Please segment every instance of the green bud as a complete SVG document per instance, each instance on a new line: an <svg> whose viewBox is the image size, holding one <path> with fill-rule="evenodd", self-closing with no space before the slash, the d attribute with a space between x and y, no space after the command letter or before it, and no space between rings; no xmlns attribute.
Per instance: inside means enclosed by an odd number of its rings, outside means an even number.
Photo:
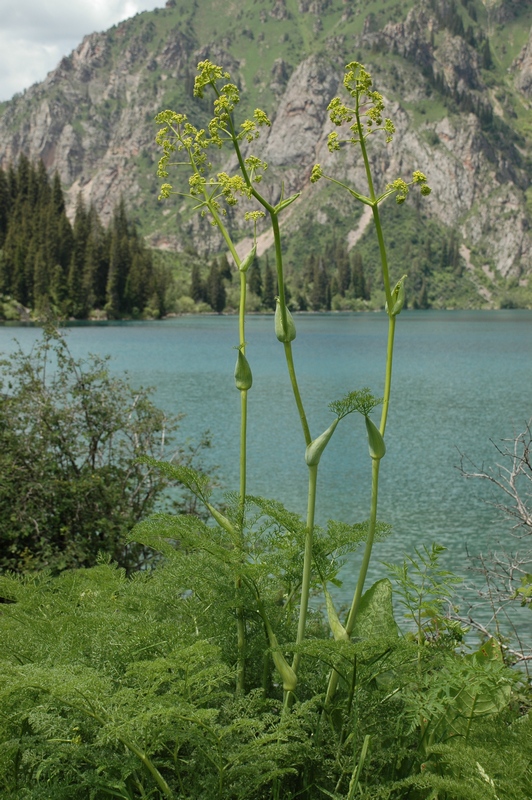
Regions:
<svg viewBox="0 0 532 800"><path fill-rule="evenodd" d="M279 298L276 298L275 325L275 333L278 340L283 343L288 343L292 341L296 338L296 330L293 318L288 309L286 309L287 328L286 332L284 329Z"/></svg>
<svg viewBox="0 0 532 800"><path fill-rule="evenodd" d="M256 245L253 245L252 249L247 255L241 262L239 267L239 271L245 274L252 263L255 257L256 253Z"/></svg>
<svg viewBox="0 0 532 800"><path fill-rule="evenodd" d="M336 418L326 431L325 431L308 445L305 452L305 460L308 466L318 466L322 454L325 448L332 436L339 420Z"/></svg>
<svg viewBox="0 0 532 800"><path fill-rule="evenodd" d="M384 440L379 430L373 422L368 416L365 416L365 420L367 431L368 439L369 453L372 459L380 460L385 455L386 449Z"/></svg>
<svg viewBox="0 0 532 800"><path fill-rule="evenodd" d="M325 585L323 586L324 590L328 620L335 641L342 640L349 640L349 636L346 630L339 620L338 616L331 597Z"/></svg>
<svg viewBox="0 0 532 800"><path fill-rule="evenodd" d="M205 505L217 523L232 536L236 534L235 528L227 517L226 517L214 507L208 503Z"/></svg>
<svg viewBox="0 0 532 800"><path fill-rule="evenodd" d="M404 306L405 298L405 292L404 283L407 276L405 274L396 284L391 294L392 296L392 303L391 316L395 316L399 314ZM386 310L388 313L388 305L386 302Z"/></svg>
<svg viewBox="0 0 532 800"><path fill-rule="evenodd" d="M286 691L290 691L294 692L297 686L297 675L288 663L281 652L275 635L271 629L268 632L269 641L272 652L272 656L275 666L280 674L283 682L283 689Z"/></svg>
<svg viewBox="0 0 532 800"><path fill-rule="evenodd" d="M251 389L252 384L252 373L248 362L245 356L240 349L238 349L237 360L234 373L236 388L242 391Z"/></svg>

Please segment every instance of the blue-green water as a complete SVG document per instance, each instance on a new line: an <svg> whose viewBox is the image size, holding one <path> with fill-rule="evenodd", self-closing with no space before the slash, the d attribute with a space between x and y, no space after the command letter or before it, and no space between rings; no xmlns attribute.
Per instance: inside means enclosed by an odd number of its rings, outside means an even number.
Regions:
<svg viewBox="0 0 532 800"><path fill-rule="evenodd" d="M456 468L461 450L478 464L493 465L497 457L491 439L496 441L520 431L532 414L532 311L469 312L428 312L405 312L398 318L392 399L386 438L387 453L381 469L380 518L393 524L394 536L378 546L377 559L396 560L419 544L437 541L448 547L448 564L463 573L467 547L475 553L508 541L509 524L484 501L497 498L488 484L464 480ZM72 325L68 332L70 348L77 357L91 352L111 355L112 370L129 372L133 384L156 385L158 403L172 412L185 414L179 435L193 439L207 428L212 431L214 447L211 456L227 489L238 487L239 395L232 380L238 339L236 317L192 316L157 322ZM304 445L284 363L283 348L274 337L272 316L254 316L247 321L247 353L255 378L249 397L249 493L276 497L291 509L305 514L307 473L303 459ZM378 395L382 394L387 325L385 314L298 315L294 358L313 436L320 434L334 418L326 405L351 390L368 386ZM353 414L340 425L321 462L319 482L319 522L332 517L354 522L368 517L370 464L362 417ZM0 347L5 353L14 349L14 336L27 351L40 332L33 327L0 326Z"/></svg>

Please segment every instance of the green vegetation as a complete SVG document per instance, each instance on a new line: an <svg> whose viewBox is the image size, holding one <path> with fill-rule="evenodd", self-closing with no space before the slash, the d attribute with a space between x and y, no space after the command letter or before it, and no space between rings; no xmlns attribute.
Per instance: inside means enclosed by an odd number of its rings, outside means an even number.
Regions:
<svg viewBox="0 0 532 800"><path fill-rule="evenodd" d="M92 316L115 318L134 316L158 317L165 312L165 295L169 281L168 273L154 267L151 254L139 236L135 225L127 219L123 202L116 208L110 226L105 231L93 207L87 210L79 198L73 225L67 219L62 188L57 174L51 185L42 162L34 167L22 156L16 168L12 167L6 173L0 169L0 293L40 315L52 312L58 316L82 319Z"/></svg>
<svg viewBox="0 0 532 800"><path fill-rule="evenodd" d="M173 444L173 435L179 419L168 417L154 405L147 390L133 390L126 380L110 376L106 359L92 356L85 362L74 359L63 337L51 327L27 356L20 351L0 361L0 469L2 476L0 492L0 571L31 572L46 568L55 573L69 568L94 566L99 554L107 554L129 573L147 565L151 555L145 548L125 544L125 537L135 523L161 505L168 481L138 461L139 455L161 456L165 454L179 464L199 463L199 454ZM195 507L187 496L180 494L171 501L178 508L192 512Z"/></svg>
<svg viewBox="0 0 532 800"><path fill-rule="evenodd" d="M194 70L198 52L217 59L234 74L236 83L246 89L242 99L243 115L251 117L257 105L273 116L291 75L308 55L318 55L328 67L350 61L354 47L357 59L369 63L377 86L388 99L399 103L414 130L434 149L442 145L434 127L447 116L453 121L472 113L480 123L481 137L475 144L490 158L495 172L504 161L510 183L527 192L530 170L527 154L532 133L528 101L516 88L513 64L526 41L532 20L531 5L522 1L430 0L424 12L436 21L432 29L405 28L405 48L389 32L389 23L403 22L412 10L422 13L416 2L399 3L392 0L315 0L241 1L230 11L221 0L193 3L177 0L166 7L139 14L102 34L94 64L98 85L104 85L113 71L126 71L138 80L140 121L145 137L131 164L139 178L139 199L129 198L143 234L157 234L153 241L171 240L163 245L177 250L170 268L178 282L165 294L160 285L146 297L125 303L119 315L212 310L210 303L190 303L190 271L196 260L205 281L214 258L224 257L221 240L207 242L191 223L193 211L181 207L166 217L161 216L152 169L155 154L148 144L156 108L180 108L199 129L209 123L208 103L193 97ZM426 241L403 242L393 255L417 263L406 293L410 307L425 300L430 307L495 307L506 303L506 288L495 279L489 287L489 301L478 290L477 276L464 267L443 266L444 242L456 237L462 245L463 219L448 228L430 212L432 261L426 266ZM310 206L293 209L286 253L286 281L293 309L311 307L312 280L301 276L303 265L297 240L308 243L308 252L327 265L337 246L347 247L354 217L343 214L334 194L329 205L321 195L317 201L334 223L334 237L313 217ZM99 133L113 129L128 102L125 89L95 100L82 93L76 105L60 83L46 89L47 100L64 108L80 142L87 133L87 120ZM328 270L332 308L358 309L382 307L382 295L376 294L361 304L355 296L335 295L335 267ZM451 38L456 37L455 48L464 53L460 76L447 76L436 51ZM11 106L9 127L22 126L37 109L43 94L35 94ZM370 290L378 257L377 241L368 233L360 248ZM386 226L395 242L402 238L402 223L389 212ZM226 310L235 310L239 302L230 280L225 280ZM529 305L529 291L518 285L514 292L519 305ZM254 311L268 308L256 294L248 299ZM244 231L228 219L228 228L236 241ZM221 168L222 154L213 150L210 157ZM266 268L265 255L260 247L263 281ZM485 265L498 272L491 253ZM78 308L61 310L66 316L82 312ZM267 254L270 265L275 259L271 249ZM425 226L425 213L416 208ZM478 174L479 183L491 177ZM100 297L98 310L108 302Z"/></svg>
<svg viewBox="0 0 532 800"><path fill-rule="evenodd" d="M404 214L404 238L384 237L386 214L403 213L410 192L422 201L432 191L419 170L376 191L370 151L376 137L390 141L396 132L367 70L357 61L347 64L343 93L330 102L329 153L355 148L364 164L365 186L351 186L316 163L310 180L340 192L345 217L360 204L371 218L379 256L378 280L388 319L388 340L382 356L383 398L361 387L328 404L333 420L325 432L312 433L297 379L297 328L289 307L280 219L299 198L299 193L270 203L265 175L267 164L251 151L269 119L261 109L238 121L239 90L222 68L206 59L199 63L194 92L201 100L214 99L214 113L206 127L198 128L181 112L161 111L157 140L163 152L159 165L162 198L188 202L216 224L236 269L233 276L225 256L212 263L206 276L195 264L189 289L198 303L222 304L223 280L237 285L235 388L240 394L239 486L220 503L214 498L211 477L188 463L162 461L147 453L134 464L188 491L203 514L160 512L140 520L127 537L128 545L154 555L150 564L130 578L103 555L95 568L67 570L57 577L0 575L0 637L0 788L7 800L101 800L105 798L177 800L481 800L528 800L532 791L532 697L526 673L511 669L517 652L485 631L479 646L465 644L467 629L450 606L458 579L441 566L442 547L420 548L389 568L390 577L365 586L375 541L391 532L378 518L379 477L386 464L386 438L392 385L395 329L406 300L405 275L394 275L389 252L415 237L420 217ZM277 282L273 331L282 349L301 431L301 467L309 482L305 518L274 500L250 494L247 475L249 391L253 392L253 353L246 341L248 290L268 304ZM353 524L330 520L324 528L316 525L320 463L337 428L355 424L365 427L368 450L364 454L371 491L368 520ZM332 302L332 262L337 297L367 302L365 261L358 249L351 258L338 245L326 266L315 252L301 257L312 280L309 303ZM338 611L333 594L345 556L359 550L360 565L349 608ZM257 226L268 223L274 243L271 278L256 265ZM441 239L439 258L457 279L460 266L457 236ZM250 251L240 257L227 221L240 212L249 231ZM517 441L513 464L525 480L530 477L530 430ZM236 159L231 175L209 162L214 147L228 149ZM530 606L530 578L527 574L512 599ZM283 453L268 449L262 454L264 471L273 468ZM68 408L60 381L55 392L60 414ZM67 420L49 421L56 437L69 428ZM516 507L529 528L529 511L524 503ZM89 409L91 399L76 382L75 389ZM394 590L404 612L402 619L392 601ZM78 467L83 455L76 453L69 460ZM321 598L326 614L309 600ZM412 272L424 276L425 261ZM421 243L427 251L430 231Z"/></svg>

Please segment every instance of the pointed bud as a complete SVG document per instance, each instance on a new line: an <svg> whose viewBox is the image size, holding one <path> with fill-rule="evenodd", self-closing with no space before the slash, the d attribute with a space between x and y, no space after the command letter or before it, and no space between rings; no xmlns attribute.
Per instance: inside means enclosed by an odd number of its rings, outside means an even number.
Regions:
<svg viewBox="0 0 532 800"><path fill-rule="evenodd" d="M287 327L285 331L283 324L281 309L279 298L276 299L275 324L275 333L278 340L283 343L288 343L292 341L296 338L296 330L293 318L288 309L286 309L286 313Z"/></svg>
<svg viewBox="0 0 532 800"><path fill-rule="evenodd" d="M317 466L320 460L322 454L325 448L332 436L339 420L336 418L326 431L325 431L308 445L305 452L305 460L308 466Z"/></svg>
<svg viewBox="0 0 532 800"><path fill-rule="evenodd" d="M390 314L391 316L395 316L399 314L404 306L405 298L405 290L404 283L407 277L405 274L397 283L392 292L392 308ZM388 313L388 305L386 302L386 310Z"/></svg>
<svg viewBox="0 0 532 800"><path fill-rule="evenodd" d="M335 641L341 640L345 640L349 641L349 636L345 628L341 623L339 619L332 599L325 585L324 586L324 590L328 620Z"/></svg>
<svg viewBox="0 0 532 800"><path fill-rule="evenodd" d="M238 349L237 360L234 373L236 388L240 390L249 390L252 385L252 373L248 362L245 356L240 349Z"/></svg>
<svg viewBox="0 0 532 800"><path fill-rule="evenodd" d="M253 245L252 249L247 255L241 262L239 268L239 272L246 273L248 269L251 265L255 257L256 253L256 245Z"/></svg>
<svg viewBox="0 0 532 800"><path fill-rule="evenodd" d="M386 449L384 440L379 430L370 418L366 415L365 420L367 431L368 439L369 453L372 459L379 460L385 455Z"/></svg>

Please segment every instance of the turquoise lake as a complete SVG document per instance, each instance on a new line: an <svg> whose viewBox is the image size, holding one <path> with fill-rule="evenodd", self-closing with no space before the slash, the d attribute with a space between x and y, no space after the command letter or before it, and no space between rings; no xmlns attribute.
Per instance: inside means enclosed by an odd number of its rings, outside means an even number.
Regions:
<svg viewBox="0 0 532 800"><path fill-rule="evenodd" d="M406 311L398 318L392 395L386 439L387 452L381 468L380 519L393 525L393 536L378 545L371 577L383 574L378 560L398 561L415 547L435 541L447 546L446 564L464 575L468 550L473 553L506 546L515 549L508 522L485 501L500 499L488 483L463 479L456 467L463 452L479 465L494 466L498 456L492 443L519 433L532 415L532 311ZM189 316L154 322L74 324L67 329L70 348L76 357L89 353L110 354L112 371L129 373L132 384L157 387L156 402L169 411L184 414L178 437L193 440L208 428L213 436L212 463L217 464L226 490L238 488L239 394L232 380L238 339L236 316ZM275 340L272 316L251 316L247 322L247 354L253 373L253 387L249 394L249 493L274 497L303 516L306 506L306 469L303 458L304 444L284 362L283 347ZM388 318L382 313L296 315L297 338L293 345L294 359L313 437L319 435L334 419L327 404L349 391L369 386L376 395L382 395ZM318 522L333 518L353 522L368 518L370 464L362 417L353 414L339 426L320 464ZM16 338L25 352L41 333L34 327L4 325L0 327L0 349L5 353L13 351ZM345 567L346 591L349 596L352 564Z"/></svg>

